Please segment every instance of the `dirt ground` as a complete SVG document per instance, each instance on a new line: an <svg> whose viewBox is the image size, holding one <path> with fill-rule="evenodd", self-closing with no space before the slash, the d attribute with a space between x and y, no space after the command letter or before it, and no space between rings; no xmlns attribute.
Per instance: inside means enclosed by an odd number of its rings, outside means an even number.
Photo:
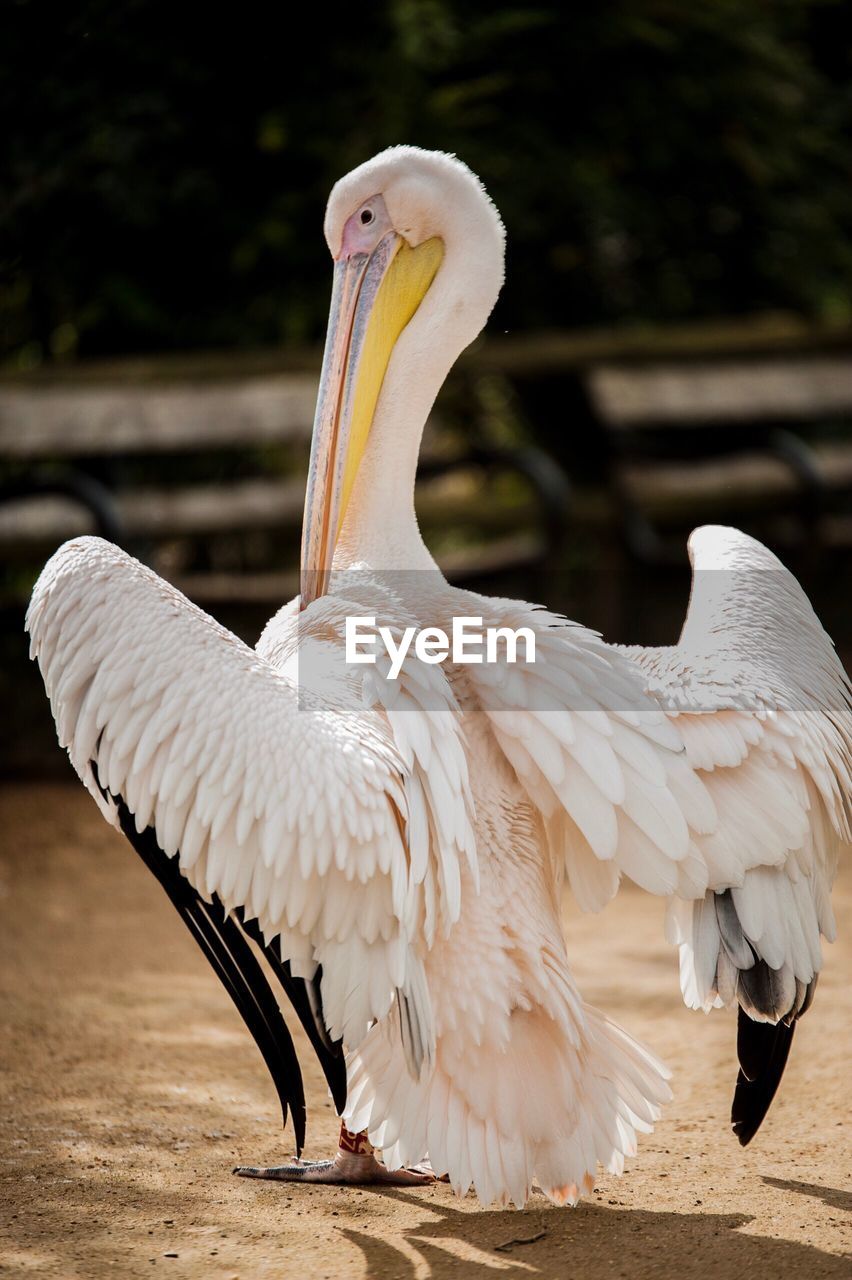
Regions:
<svg viewBox="0 0 852 1280"><path fill-rule="evenodd" d="M444 1184L415 1191L297 1187L236 1179L230 1171L237 1162L272 1163L291 1153L262 1060L218 983L154 880L77 785L29 785L0 789L0 857L3 1106L0 1275L88 1280L109 1276L264 1280L275 1277L487 1280L493 1274L542 1280L661 1277L851 1277L852 1268L852 1119L849 1108L852 1031L852 866L846 866L834 896L842 938L830 951L815 1003L800 1027L780 1095L754 1145L743 1153L729 1131L728 1112L735 1073L734 1019L690 1013L680 1004L674 955L662 940L662 905L638 892L625 892L601 918L572 914L567 924L575 971L584 994L652 1045L673 1068L675 1099L622 1178L603 1176L596 1193L575 1210L558 1210L539 1197L524 1212L481 1209L472 1195L459 1202ZM329 1153L336 1133L335 1117L307 1047L301 1044L309 1101L309 1155Z"/></svg>

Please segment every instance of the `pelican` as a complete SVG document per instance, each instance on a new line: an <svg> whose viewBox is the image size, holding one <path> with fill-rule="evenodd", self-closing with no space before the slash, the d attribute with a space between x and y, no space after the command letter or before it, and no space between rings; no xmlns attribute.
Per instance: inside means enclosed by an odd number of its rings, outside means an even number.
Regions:
<svg viewBox="0 0 852 1280"><path fill-rule="evenodd" d="M482 1203L526 1203L534 1180L556 1204L574 1203L593 1187L600 1166L618 1173L670 1095L665 1067L625 1031L583 1001L571 974L559 909L564 885L586 910L602 909L625 878L668 901L668 937L679 947L682 995L694 1008L739 1005L739 1072L731 1118L741 1142L749 1141L764 1118L780 1078L796 1023L811 1001L822 961L821 936L833 937L830 890L841 849L850 843L850 685L829 640L796 580L765 547L733 529L702 528L690 537L693 591L679 644L665 650L624 649L541 607L456 589L445 581L418 531L413 495L421 433L437 392L458 355L482 331L502 284L505 232L479 180L455 157L397 146L358 167L332 189L324 225L335 273L306 494L300 595L274 615L253 651L136 560L96 537L69 541L49 561L34 589L27 622L63 747L107 820L122 830L161 882L221 978L265 1056L301 1153L305 1130L304 1094L290 1035L246 936L262 947L316 1049L344 1124L336 1160L244 1172L314 1181L418 1180L423 1159L461 1195L473 1187ZM388 652L369 663L347 661L345 635L348 619L369 619L388 636L450 630L458 617L500 632L533 631L535 661L424 658L408 650L394 677Z"/></svg>

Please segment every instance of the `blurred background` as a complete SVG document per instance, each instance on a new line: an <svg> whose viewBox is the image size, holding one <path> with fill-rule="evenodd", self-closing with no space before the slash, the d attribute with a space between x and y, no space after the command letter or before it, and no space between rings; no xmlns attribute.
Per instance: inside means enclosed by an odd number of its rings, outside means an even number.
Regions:
<svg viewBox="0 0 852 1280"><path fill-rule="evenodd" d="M63 539L96 530L140 556L249 641L296 586L299 528L316 378L330 288L330 264L321 231L326 194L337 177L384 146L402 141L455 152L481 176L508 230L507 283L486 335L459 363L428 428L417 506L428 542L455 581L543 600L621 641L673 642L688 594L687 532L702 521L734 522L768 541L799 575L847 660L852 652L849 557L852 531L852 43L843 0L714 0L616 0L588 6L399 0L363 6L179 6L155 0L85 0L63 7L20 0L4 9L0 101L5 126L0 144L0 694L4 706L0 766L18 774L65 768L22 634L24 606L39 566Z"/></svg>

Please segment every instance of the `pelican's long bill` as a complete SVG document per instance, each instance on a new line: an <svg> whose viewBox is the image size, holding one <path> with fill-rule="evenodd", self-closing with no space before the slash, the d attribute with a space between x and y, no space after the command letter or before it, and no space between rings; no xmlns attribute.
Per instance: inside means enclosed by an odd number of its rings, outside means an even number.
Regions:
<svg viewBox="0 0 852 1280"><path fill-rule="evenodd" d="M382 383L395 344L428 290L443 259L443 242L435 237L413 248L392 229L368 252L355 252L336 261L330 312L313 433L301 548L301 608L326 592L335 549L358 467L367 443Z"/></svg>

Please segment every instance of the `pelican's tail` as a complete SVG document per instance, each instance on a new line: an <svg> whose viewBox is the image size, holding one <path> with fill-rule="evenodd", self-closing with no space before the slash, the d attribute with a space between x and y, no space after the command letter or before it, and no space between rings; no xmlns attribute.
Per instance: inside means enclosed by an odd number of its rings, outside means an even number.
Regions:
<svg viewBox="0 0 852 1280"><path fill-rule="evenodd" d="M437 1175L447 1174L456 1193L463 1196L472 1185L484 1206L495 1201L523 1206L529 1197L534 1179L555 1204L573 1204L594 1187L599 1164L609 1172L622 1173L625 1157L635 1154L637 1132L648 1132L671 1096L665 1068L643 1047L598 1011L576 1000L570 1022L550 1016L540 1007L514 1009L509 1018L509 1032L502 1049L486 1038L477 1046L467 1037L450 1033L438 1039L434 1071L417 1083L408 1072L392 1020L376 1025L347 1065L350 1084L345 1120L352 1130L366 1130L390 1167L415 1164L427 1155Z"/></svg>

